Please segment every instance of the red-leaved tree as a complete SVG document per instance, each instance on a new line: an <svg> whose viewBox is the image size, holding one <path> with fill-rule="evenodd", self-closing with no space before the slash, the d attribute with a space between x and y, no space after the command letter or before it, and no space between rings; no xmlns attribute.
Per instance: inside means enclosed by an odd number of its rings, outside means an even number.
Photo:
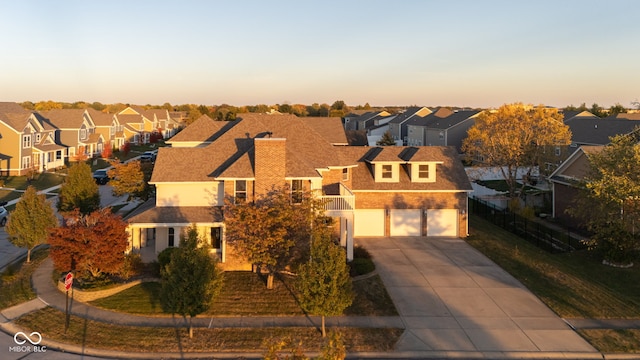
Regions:
<svg viewBox="0 0 640 360"><path fill-rule="evenodd" d="M128 235L126 231L126 224L119 215L113 214L109 208L104 208L83 216L76 210L66 214L60 227L53 228L49 234L48 241L50 245L50 254L57 270L64 272L71 270L76 272L76 276L80 278L97 278L104 274L113 274L118 272L123 265L128 244Z"/></svg>
<svg viewBox="0 0 640 360"><path fill-rule="evenodd" d="M111 158L111 157L113 153L112 147L110 143L106 143L105 145L104 143L103 151L102 149L101 156L102 158L107 159Z"/></svg>

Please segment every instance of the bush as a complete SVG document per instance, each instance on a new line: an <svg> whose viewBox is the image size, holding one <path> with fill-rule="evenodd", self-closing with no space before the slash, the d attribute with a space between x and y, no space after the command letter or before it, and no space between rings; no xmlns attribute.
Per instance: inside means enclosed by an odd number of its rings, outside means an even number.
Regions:
<svg viewBox="0 0 640 360"><path fill-rule="evenodd" d="M361 258L354 258L354 260L349 263L350 269L350 276L356 276L366 274L371 272L375 270L375 265L371 259Z"/></svg>
<svg viewBox="0 0 640 360"><path fill-rule="evenodd" d="M359 245L355 245L353 249L353 254L354 258L371 259L372 257L370 253L363 247Z"/></svg>
<svg viewBox="0 0 640 360"><path fill-rule="evenodd" d="M130 253L125 255L125 259L121 268L118 275L124 279L128 279L132 276L140 273L143 268L142 260L140 254Z"/></svg>
<svg viewBox="0 0 640 360"><path fill-rule="evenodd" d="M161 269L165 268L169 263L171 260L171 253L177 249L174 247L168 247L160 252L158 255L158 268Z"/></svg>

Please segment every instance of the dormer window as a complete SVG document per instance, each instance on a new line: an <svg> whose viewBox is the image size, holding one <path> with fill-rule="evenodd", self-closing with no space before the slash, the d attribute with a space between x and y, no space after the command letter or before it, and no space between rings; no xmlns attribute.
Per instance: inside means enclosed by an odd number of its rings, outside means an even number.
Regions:
<svg viewBox="0 0 640 360"><path fill-rule="evenodd" d="M379 163L374 165L375 167L375 182L399 182L399 171L400 163L385 163L381 164Z"/></svg>
<svg viewBox="0 0 640 360"><path fill-rule="evenodd" d="M423 164L419 165L418 166L418 177L421 179L428 179L429 177L429 165Z"/></svg>
<svg viewBox="0 0 640 360"><path fill-rule="evenodd" d="M393 169L392 165L382 165L382 171L381 169L382 178L385 179L391 179L393 176Z"/></svg>
<svg viewBox="0 0 640 360"><path fill-rule="evenodd" d="M410 168L411 182L436 182L436 163L410 163Z"/></svg>

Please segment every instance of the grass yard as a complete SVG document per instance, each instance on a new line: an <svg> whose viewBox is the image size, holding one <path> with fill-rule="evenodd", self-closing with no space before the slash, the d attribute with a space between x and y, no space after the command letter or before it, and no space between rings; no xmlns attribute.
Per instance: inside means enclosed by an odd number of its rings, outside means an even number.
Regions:
<svg viewBox="0 0 640 360"><path fill-rule="evenodd" d="M40 249L31 253L31 263L27 264L23 261L11 266L4 271L0 277L0 310L37 298L31 287L31 276L40 263L46 259L49 253L48 249Z"/></svg>
<svg viewBox="0 0 640 360"><path fill-rule="evenodd" d="M4 180L4 187L17 189L18 190L25 190L29 185L33 185L37 190L42 190L61 184L64 180L64 176L54 173L45 172L38 175L36 179L35 179L29 183L26 176L16 176L4 177L0 178L0 180Z"/></svg>
<svg viewBox="0 0 640 360"><path fill-rule="evenodd" d="M210 310L204 314L212 316L251 316L274 315L304 315L298 304L292 286L294 278L286 275L276 277L273 290L266 289L265 278L251 272L225 272L225 281L220 294L216 299ZM160 284L151 282L138 285L106 298L96 300L90 303L99 307L137 314L170 316L163 312L159 302ZM354 289L355 297L353 305L345 311L345 315L362 315L389 316L398 314L378 275L370 278L354 282Z"/></svg>
<svg viewBox="0 0 640 360"><path fill-rule="evenodd" d="M471 235L467 241L520 281L561 317L570 318L640 318L640 265L625 270L602 265L597 252L584 250L563 254L550 254L476 216L470 216ZM612 331L590 330L581 332L592 344L602 351L627 351L631 348L640 352L640 331Z"/></svg>
<svg viewBox="0 0 640 360"><path fill-rule="evenodd" d="M222 328L213 329L195 328L193 339L189 339L185 328L132 327L108 324L71 316L69 330L64 333L64 313L51 308L46 308L26 315L16 320L17 325L29 331L39 331L44 339L53 340L80 345L89 348L98 348L114 350L141 352L160 352L247 351L263 353L267 347L266 341L272 342L276 339L291 338L294 344L300 343L304 351L318 351L323 342L318 329L312 327L298 328ZM400 329L378 329L339 328L333 329L342 332L347 351L390 351L404 330Z"/></svg>

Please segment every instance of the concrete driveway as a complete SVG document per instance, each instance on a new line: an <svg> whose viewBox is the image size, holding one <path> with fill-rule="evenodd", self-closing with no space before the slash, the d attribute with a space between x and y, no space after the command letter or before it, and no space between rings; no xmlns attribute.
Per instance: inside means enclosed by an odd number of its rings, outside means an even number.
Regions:
<svg viewBox="0 0 640 360"><path fill-rule="evenodd" d="M404 322L406 329L397 346L396 351L423 351L460 352L499 353L526 352L540 355L544 352L583 354L598 356L598 352L518 281L461 239L435 239L420 237L398 237L394 238L358 238L354 243L362 245L372 253L378 271Z"/></svg>

